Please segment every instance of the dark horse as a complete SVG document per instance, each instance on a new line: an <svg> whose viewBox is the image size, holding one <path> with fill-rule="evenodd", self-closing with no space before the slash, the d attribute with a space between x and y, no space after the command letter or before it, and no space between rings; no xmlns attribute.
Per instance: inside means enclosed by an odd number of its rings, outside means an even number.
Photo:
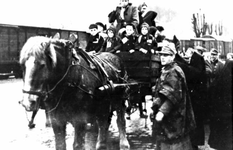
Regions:
<svg viewBox="0 0 233 150"><path fill-rule="evenodd" d="M116 90L111 93L98 91L99 87L108 84L109 80L115 83L124 83L127 77L127 75L120 59L112 53L102 53L95 56L96 62L102 66L95 65L95 69L91 68L90 61L84 57L85 52L77 51L73 48L73 43L68 40L51 39L49 38L36 36L27 40L20 53L20 60L23 70L23 79L24 83L23 88L23 99L21 103L27 111L33 111L37 110L41 102L43 101L50 117L52 126L55 136L56 150L66 150L66 144L65 140L66 132L66 125L68 121L74 126L74 138L73 149L78 150L85 149L85 141L86 125L89 123L96 123L98 127L98 134L96 146L96 150L106 148L107 134L113 109L117 111L117 123L119 131L120 143L120 149L129 149L129 143L126 137L125 124L125 120L124 115L125 111L124 100L125 90ZM104 68L101 72L100 68Z"/></svg>

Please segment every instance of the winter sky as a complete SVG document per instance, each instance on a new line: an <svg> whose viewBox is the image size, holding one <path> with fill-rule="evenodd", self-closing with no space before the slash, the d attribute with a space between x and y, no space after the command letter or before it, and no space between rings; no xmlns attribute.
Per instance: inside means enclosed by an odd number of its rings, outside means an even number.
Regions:
<svg viewBox="0 0 233 150"><path fill-rule="evenodd" d="M27 25L67 29L87 31L90 24L95 22L100 21L106 24L109 22L107 17L109 12L115 9L115 7L119 2L119 0L1 0L0 19L0 23L6 24ZM174 32L174 34L179 34L182 36L191 36L192 30L190 26L191 22L192 13L202 12L206 14L206 20L209 22L217 22L221 21L228 31L228 36L230 35L233 39L233 21L231 15L233 15L233 7L231 4L231 0L130 0L133 4L137 6L145 1L149 6L158 6L167 9L171 9L178 13L177 14L173 21L168 23L161 21L160 20L159 24L164 25L169 33Z"/></svg>

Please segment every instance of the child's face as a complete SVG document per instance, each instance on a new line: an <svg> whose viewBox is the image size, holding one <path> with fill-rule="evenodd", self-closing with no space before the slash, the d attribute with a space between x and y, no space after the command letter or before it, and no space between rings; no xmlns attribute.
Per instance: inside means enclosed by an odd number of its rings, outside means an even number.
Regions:
<svg viewBox="0 0 233 150"><path fill-rule="evenodd" d="M142 14L143 13L147 10L147 6L143 6L141 9Z"/></svg>
<svg viewBox="0 0 233 150"><path fill-rule="evenodd" d="M112 38L114 35L113 31L112 30L108 30L107 35L108 33L108 37Z"/></svg>
<svg viewBox="0 0 233 150"><path fill-rule="evenodd" d="M98 29L96 28L91 28L93 29L89 29L91 35L94 36L98 33Z"/></svg>
<svg viewBox="0 0 233 150"><path fill-rule="evenodd" d="M129 25L127 25L126 28L126 34L128 35L132 35L134 32L133 26Z"/></svg>
<svg viewBox="0 0 233 150"><path fill-rule="evenodd" d="M120 4L122 7L126 7L128 5L129 1L130 0L120 0Z"/></svg>
<svg viewBox="0 0 233 150"><path fill-rule="evenodd" d="M142 27L141 30L142 35L146 35L148 33L148 29L146 27Z"/></svg>

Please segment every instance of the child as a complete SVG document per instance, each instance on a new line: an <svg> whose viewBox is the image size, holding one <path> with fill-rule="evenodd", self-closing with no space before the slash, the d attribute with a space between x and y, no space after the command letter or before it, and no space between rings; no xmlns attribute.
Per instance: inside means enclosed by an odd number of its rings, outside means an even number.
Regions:
<svg viewBox="0 0 233 150"><path fill-rule="evenodd" d="M141 26L141 33L137 40L137 44L136 49L140 51L145 54L150 54L154 53L154 51L156 48L156 43L153 36L150 33L149 35L149 30L150 28L148 24L144 22Z"/></svg>
<svg viewBox="0 0 233 150"><path fill-rule="evenodd" d="M135 33L135 26L132 24L127 24L125 28L125 30L122 34L121 36L122 38L122 43L123 43L120 51L123 52L128 52L132 53L135 52L135 44L137 40L137 35ZM118 50L117 52L119 52Z"/></svg>
<svg viewBox="0 0 233 150"><path fill-rule="evenodd" d="M104 39L105 41L107 37L106 30L106 25L102 24L104 23L98 22L96 23L97 27L97 28L99 32L99 33Z"/></svg>
<svg viewBox="0 0 233 150"><path fill-rule="evenodd" d="M103 45L104 41L103 37L99 35L99 33L98 28L96 24L91 24L89 27L90 34L91 34L87 43L86 50L88 52L93 53L97 53L102 51L102 49L101 49Z"/></svg>
<svg viewBox="0 0 233 150"><path fill-rule="evenodd" d="M107 36L108 36L105 41L103 47L103 51L114 53L121 48L122 44L122 42L119 36L117 36L116 32L116 28L114 26L110 26L108 30L107 31Z"/></svg>

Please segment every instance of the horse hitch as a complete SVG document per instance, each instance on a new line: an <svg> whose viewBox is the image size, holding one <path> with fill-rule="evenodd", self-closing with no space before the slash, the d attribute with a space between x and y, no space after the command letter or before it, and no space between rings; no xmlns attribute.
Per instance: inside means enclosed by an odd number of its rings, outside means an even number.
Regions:
<svg viewBox="0 0 233 150"><path fill-rule="evenodd" d="M107 92L113 93L114 92L121 91L119 90L124 90L129 87L133 86L137 86L139 84L135 82L133 83L116 83L118 84L111 82L113 81L109 81L109 83L102 86L98 88L99 91L104 93Z"/></svg>

